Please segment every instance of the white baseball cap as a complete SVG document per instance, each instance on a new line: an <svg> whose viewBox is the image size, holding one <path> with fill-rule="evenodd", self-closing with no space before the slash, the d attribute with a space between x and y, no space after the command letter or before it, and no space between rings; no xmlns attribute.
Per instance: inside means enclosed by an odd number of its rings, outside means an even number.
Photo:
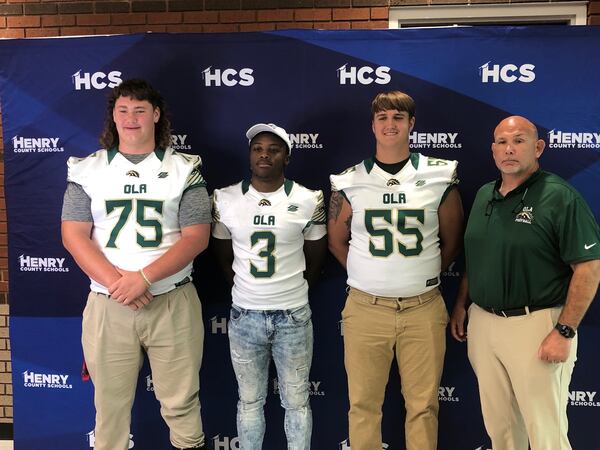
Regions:
<svg viewBox="0 0 600 450"><path fill-rule="evenodd" d="M258 134L263 132L267 132L275 135L281 138L286 144L288 148L290 155L291 153L292 145L286 130L272 123L267 124L263 123L258 123L249 128L246 133L246 136L248 139L249 144L254 137Z"/></svg>

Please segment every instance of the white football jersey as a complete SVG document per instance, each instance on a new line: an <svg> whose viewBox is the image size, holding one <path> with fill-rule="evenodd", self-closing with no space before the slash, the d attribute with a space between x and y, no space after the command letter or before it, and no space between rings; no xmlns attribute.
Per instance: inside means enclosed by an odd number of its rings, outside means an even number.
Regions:
<svg viewBox="0 0 600 450"><path fill-rule="evenodd" d="M116 150L100 150L84 158L71 157L68 161L68 181L79 184L90 198L93 221L92 237L106 257L113 265L129 271L136 271L148 265L165 253L181 236L178 214L181 197L185 190L206 185L199 171L201 160L199 156L180 153L169 148L165 150L157 150L137 164L132 163ZM191 263L179 272L152 284L150 291L154 296L172 290L175 284L191 274L192 267ZM108 288L91 279L91 291L108 294Z"/></svg>
<svg viewBox="0 0 600 450"><path fill-rule="evenodd" d="M371 157L339 174L330 176L332 191L340 191L352 206L351 234L347 263L348 285L373 295L396 297L407 297L421 294L440 284L441 256L440 258L438 208L450 186L458 182L456 175L457 162L433 158L416 153L411 153L410 159L398 173L392 175L377 166Z"/></svg>
<svg viewBox="0 0 600 450"><path fill-rule="evenodd" d="M213 236L220 239L231 239L234 252L233 269L235 273L232 294L233 303L245 309L264 310L290 309L308 303L308 286L303 274L305 267L303 248L304 240L318 240L326 234L323 192L310 190L290 180L286 180L281 188L271 193L257 192L247 180L213 192Z"/></svg>

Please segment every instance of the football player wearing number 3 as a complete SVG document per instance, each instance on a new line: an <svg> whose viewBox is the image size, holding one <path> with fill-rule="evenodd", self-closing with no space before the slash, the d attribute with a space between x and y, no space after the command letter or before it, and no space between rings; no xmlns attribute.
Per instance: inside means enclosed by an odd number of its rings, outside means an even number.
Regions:
<svg viewBox="0 0 600 450"><path fill-rule="evenodd" d="M375 155L331 178L332 191L328 217L329 249L348 272L348 294L342 314L344 330L345 366L347 374L350 409L348 415L351 450L370 450L382 448L381 424L383 403L392 361L396 356L406 409L405 436L407 450L435 450L437 446L438 414L438 390L442 372L445 350L445 329L448 322L448 313L439 289L440 273L447 268L461 250L463 226L463 210L457 186L457 162L433 158L409 151L409 135L415 125L415 104L411 97L399 91L379 93L372 102L372 129L376 142Z"/></svg>
<svg viewBox="0 0 600 450"><path fill-rule="evenodd" d="M310 450L312 417L309 401L309 377L313 348L313 333L310 308L308 302L308 289L318 277L327 248L323 192L310 190L284 177L284 170L290 160L291 142L285 130L273 124L258 123L245 133L249 143L251 178L222 189L216 189L213 194L213 247L232 289L232 305L228 331L231 357L238 384L237 426L240 448L247 450L261 450L265 432L264 406L267 395L270 359L274 359L282 405L285 409L285 429L288 450Z"/></svg>
<svg viewBox="0 0 600 450"><path fill-rule="evenodd" d="M159 93L144 80L126 80L114 89L108 101L107 118L101 141L104 148L84 158L71 157L68 162L68 184L63 203L62 234L64 245L91 280L91 289L83 315L82 340L85 359L95 388L96 423L95 428L95 450L125 450L129 448L131 411L144 350L150 362L155 395L161 404L161 413L170 430L170 439L173 449L206 448L200 415L199 376L204 336L201 305L191 279L193 258L207 247L211 220L209 199L200 171L200 156L177 153L170 148L171 132L164 101Z"/></svg>

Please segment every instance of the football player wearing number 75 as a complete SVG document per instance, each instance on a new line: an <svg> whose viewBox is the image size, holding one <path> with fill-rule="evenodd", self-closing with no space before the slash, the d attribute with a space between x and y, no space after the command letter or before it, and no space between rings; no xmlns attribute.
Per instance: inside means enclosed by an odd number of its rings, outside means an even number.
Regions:
<svg viewBox="0 0 600 450"><path fill-rule="evenodd" d="M307 290L317 278L327 250L324 201L322 192L308 189L284 177L284 170L290 160L292 146L288 135L284 129L271 123L258 123L245 133L248 140L251 178L213 192L213 244L217 257L232 288L232 304L228 331L232 362L238 385L237 425L240 448L247 450L261 450L265 432L264 406L267 395L270 360L274 361L277 373L281 403L285 410L285 429L288 450L310 450L312 417L309 401L309 378L313 349L313 331Z"/></svg>
<svg viewBox="0 0 600 450"><path fill-rule="evenodd" d="M329 250L348 271L348 294L342 314L344 330L345 366L347 374L350 409L348 415L351 450L370 450L382 448L381 424L383 403L392 360L396 356L406 410L405 431L406 449L411 450L435 450L437 446L438 422L438 390L443 367L448 313L439 289L440 273L447 268L462 248L463 210L457 186L457 161L437 159L409 151L409 136L415 124L415 105L412 97L398 91L377 94L372 103L372 129L376 142L375 155L331 178L332 192L328 217Z"/></svg>
<svg viewBox="0 0 600 450"><path fill-rule="evenodd" d="M62 236L64 245L91 282L91 289L83 315L82 340L85 359L95 388L96 423L95 428L95 450L125 450L129 448L131 411L144 350L150 362L155 394L161 405L161 413L170 430L170 439L173 449L206 449L200 414L199 377L204 335L201 305L191 279L193 258L207 247L211 223L210 204L200 169L200 156L177 153L170 148L171 134L165 103L160 94L144 80L133 79L125 81L114 89L108 101L106 124L100 141L104 148L84 158L71 157L68 162L68 184L64 199L62 217Z"/></svg>

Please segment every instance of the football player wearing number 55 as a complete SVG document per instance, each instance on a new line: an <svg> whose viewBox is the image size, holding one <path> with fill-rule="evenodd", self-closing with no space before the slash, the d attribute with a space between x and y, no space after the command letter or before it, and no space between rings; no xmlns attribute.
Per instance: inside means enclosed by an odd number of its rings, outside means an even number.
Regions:
<svg viewBox="0 0 600 450"><path fill-rule="evenodd" d="M307 291L319 274L327 250L324 202L322 192L308 189L284 177L284 170L290 160L292 146L288 135L284 129L273 124L258 123L246 132L249 144L251 178L213 192L213 247L232 289L232 305L228 331L232 362L238 385L237 425L240 448L247 450L261 450L265 432L264 406L267 395L270 359L275 362L282 405L285 409L285 429L288 450L310 450L312 417L309 401L309 378L313 349L313 331Z"/></svg>
<svg viewBox="0 0 600 450"><path fill-rule="evenodd" d="M347 373L350 409L348 415L351 450L370 450L382 448L381 422L383 401L393 358L397 360L406 410L405 430L406 448L410 450L435 450L437 446L438 424L438 392L443 366L448 313L439 289L440 275L456 257L462 248L463 214L462 204L457 188L457 162L433 158L409 151L409 136L415 124L415 103L411 97L399 91L379 93L372 102L372 129L376 142L375 155L330 178L332 189L328 218L329 249L340 263L347 269L349 290L342 316L344 329L345 369Z"/></svg>
<svg viewBox="0 0 600 450"><path fill-rule="evenodd" d="M191 279L193 259L208 246L211 220L210 203L200 169L200 156L177 153L170 148L171 132L165 103L159 92L142 79L126 80L114 89L108 101L106 124L100 141L104 148L84 158L71 157L68 162L68 183L63 205L62 220L63 244L91 281L90 292L83 315L82 340L85 359L95 388L96 423L95 428L95 450L128 450L132 405L144 350L150 362L155 394L161 405L161 413L170 430L170 439L173 449L206 448L200 413L198 393L204 334L201 305Z"/></svg>

